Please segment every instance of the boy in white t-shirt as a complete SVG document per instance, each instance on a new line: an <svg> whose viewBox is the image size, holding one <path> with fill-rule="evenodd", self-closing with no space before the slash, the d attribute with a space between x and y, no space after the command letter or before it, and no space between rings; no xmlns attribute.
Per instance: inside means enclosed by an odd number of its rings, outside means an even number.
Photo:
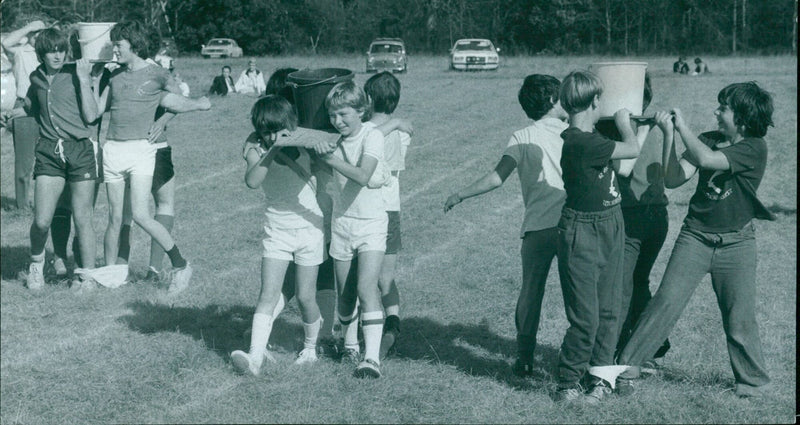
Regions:
<svg viewBox="0 0 800 425"><path fill-rule="evenodd" d="M518 357L512 369L518 376L530 376L533 372L534 353L543 297L551 262L557 253L557 226L565 198L560 161L563 141L560 135L569 125L565 122L567 116L558 99L560 82L554 76L535 74L526 77L518 95L519 102L528 117L534 120L531 125L513 134L500 161L494 170L472 184L452 194L447 200L444 208L446 212L465 199L482 194L500 187L516 167L518 173L525 207L525 212L521 232L522 243L521 252L523 276L522 287L516 306L515 321L517 332Z"/></svg>
<svg viewBox="0 0 800 425"><path fill-rule="evenodd" d="M275 95L269 95L258 100L253 107L251 120L256 130L245 143L244 156L247 162L246 183L250 188L263 188L266 200L266 222L264 228L266 235L262 242L264 248L261 266L262 287L253 319L250 352L237 350L231 353L232 362L240 372L258 375L266 354L266 347L272 328L274 311L280 297L286 270L292 260L296 265L296 292L300 307L305 337L303 350L299 354L294 364L309 364L317 361L316 344L322 321L316 299L316 283L319 264L324 260L323 214L316 200L316 179L309 173L311 160L310 155L305 150L293 147L273 148L277 139L296 129L297 120L293 107L285 98Z"/></svg>
<svg viewBox="0 0 800 425"><path fill-rule="evenodd" d="M385 251L388 220L381 189L372 184L371 179L384 155L384 138L380 131L370 126L364 126L362 122L369 107L369 101L364 91L350 81L337 84L328 94L325 101L331 123L341 135L337 148L332 153L320 155L320 159L333 168L333 178L330 185L333 201L330 254L333 259L339 295L347 290L353 255L358 253L357 292L362 311L360 317L365 345L365 354L355 371L354 376L377 378L381 376L379 354L384 318L378 286L378 281ZM348 327L358 326L357 309L351 297L339 296L338 313L343 333L348 336ZM344 359L360 360L358 341L346 339Z"/></svg>

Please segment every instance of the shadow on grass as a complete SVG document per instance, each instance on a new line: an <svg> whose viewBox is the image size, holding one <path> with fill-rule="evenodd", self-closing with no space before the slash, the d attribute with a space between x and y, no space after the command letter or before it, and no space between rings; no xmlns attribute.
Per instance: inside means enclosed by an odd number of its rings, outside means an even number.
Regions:
<svg viewBox="0 0 800 425"><path fill-rule="evenodd" d="M26 270L30 260L30 248L27 246L4 246L0 248L0 273L5 280L16 280L19 271Z"/></svg>
<svg viewBox="0 0 800 425"><path fill-rule="evenodd" d="M793 215L797 215L797 208L785 207L780 205L776 203L771 204L767 209L774 214L781 214L786 216Z"/></svg>
<svg viewBox="0 0 800 425"><path fill-rule="evenodd" d="M250 330L254 311L254 306L230 306L210 305L203 308L191 307L172 307L168 305L141 301L137 301L126 304L134 312L118 319L131 329L144 334L153 334L163 332L175 332L191 336L196 340L203 341L207 348L215 352L227 361L232 350L248 350L250 341L244 337L245 330ZM270 346L280 352L295 352L302 341L302 325L286 322L279 316L274 325L270 338Z"/></svg>
<svg viewBox="0 0 800 425"><path fill-rule="evenodd" d="M492 378L515 389L527 390L544 387L555 379L558 349L550 346L540 345L536 347L533 377L527 379L518 377L513 374L508 359L516 359L516 340L502 337L492 332L486 320L476 325L467 325L459 323L442 324L428 318L411 317L402 319L401 325L402 333L397 343L395 357L417 360L424 360L454 366L463 372L472 376L482 376Z"/></svg>

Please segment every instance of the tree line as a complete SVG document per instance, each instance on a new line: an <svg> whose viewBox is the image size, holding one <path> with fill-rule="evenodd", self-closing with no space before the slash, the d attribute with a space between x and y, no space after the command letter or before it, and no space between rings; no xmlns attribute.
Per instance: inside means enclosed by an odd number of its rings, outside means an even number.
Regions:
<svg viewBox="0 0 800 425"><path fill-rule="evenodd" d="M152 25L164 37L173 37L182 53L199 53L200 45L215 37L234 38L248 55L362 52L373 37L403 37L410 52L440 54L447 51L456 39L468 37L489 38L507 54L613 54L628 55L651 54L719 54L796 52L797 28L797 0L3 0L0 6L0 24L6 33L39 16L62 22L115 22L127 19L140 19Z"/></svg>

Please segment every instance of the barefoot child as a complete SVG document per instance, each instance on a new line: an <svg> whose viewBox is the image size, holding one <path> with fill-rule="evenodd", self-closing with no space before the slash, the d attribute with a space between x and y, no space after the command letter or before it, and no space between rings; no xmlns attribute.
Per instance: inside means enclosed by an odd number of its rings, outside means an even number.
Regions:
<svg viewBox="0 0 800 425"><path fill-rule="evenodd" d="M311 157L305 150L293 147L277 148L273 146L280 133L295 131L297 124L297 119L291 104L281 96L269 95L258 100L253 107L251 116L256 138L251 137L245 145L244 155L247 162L246 183L249 188L263 188L266 200L266 222L264 228L266 235L262 242L264 248L261 265L261 291L253 319L250 352L234 351L231 356L234 365L240 372L258 375L266 353L266 346L272 329L275 308L279 301L287 268L291 262L295 262L296 292L300 307L305 337L303 349L298 356L294 364L305 364L317 361L316 344L322 320L315 296L318 267L324 260L323 216L316 199L316 180L309 174ZM259 142L249 143L252 139Z"/></svg>
<svg viewBox="0 0 800 425"><path fill-rule="evenodd" d="M556 256L558 236L557 228L565 198L560 161L563 142L560 135L567 127L565 121L567 116L558 99L560 82L554 76L534 74L526 77L518 95L519 102L528 117L533 120L531 125L513 134L500 161L493 171L471 185L452 194L446 201L445 213L464 200L499 188L516 168L519 175L525 211L521 232L522 286L517 303L515 315L518 355L512 371L519 376L530 376L533 371L534 352L545 287L552 260Z"/></svg>
<svg viewBox="0 0 800 425"><path fill-rule="evenodd" d="M560 89L560 102L568 113L570 126L561 135L564 142L561 159L566 200L558 226L558 264L566 315L570 325L565 334L559 354L556 401L574 401L584 398L580 380L586 379L588 386L586 402L597 402L611 392L613 384L590 374L590 368L613 365L617 339L622 280L624 241L624 225L620 206L621 198L611 160L633 158L639 155L639 146L630 123L630 112L624 109L616 112L615 118L623 143L617 143L595 132L595 125L600 117L599 102L603 89L601 80L591 72L574 71L565 78Z"/></svg>

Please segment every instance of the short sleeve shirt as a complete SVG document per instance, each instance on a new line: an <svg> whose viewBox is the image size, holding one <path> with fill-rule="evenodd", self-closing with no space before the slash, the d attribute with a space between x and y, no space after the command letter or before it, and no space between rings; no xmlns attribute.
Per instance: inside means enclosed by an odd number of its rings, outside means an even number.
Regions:
<svg viewBox="0 0 800 425"><path fill-rule="evenodd" d="M767 147L763 138L746 138L734 144L726 146L724 136L719 132L715 131L699 135L700 140L712 149L724 153L730 165L730 170L700 170L698 183L694 196L690 199L689 210L684 222L688 226L702 231L723 233L739 230L756 216L756 204L753 199L755 191L759 186L765 170L767 157ZM747 193L747 187L752 188L752 194Z"/></svg>
<svg viewBox="0 0 800 425"><path fill-rule="evenodd" d="M366 186L362 186L343 175L337 171L333 169L333 187L335 191L333 198L333 217L346 216L360 218L378 218L385 214L385 206L381 188L372 189ZM371 156L382 162L384 157L384 138L380 131L370 126L363 125L358 133L352 136L341 138L340 145L332 154L354 166L358 166L361 162L363 156Z"/></svg>
<svg viewBox="0 0 800 425"><path fill-rule="evenodd" d="M389 176L390 183L381 187L385 203L386 211L400 211L400 192L399 171L405 170L405 158L408 146L410 145L411 139L409 134L398 130L395 130L384 136L384 149L385 163L388 169L392 172ZM373 126L372 122L368 122L363 124Z"/></svg>
<svg viewBox="0 0 800 425"><path fill-rule="evenodd" d="M525 209L525 214L521 230L521 236L530 231L536 231L554 227L558 224L566 196L562 176L561 157L563 145L561 133L567 128L567 124L560 120L548 117L535 122L530 126L515 132L510 139L503 155L509 156L516 162Z"/></svg>
<svg viewBox="0 0 800 425"><path fill-rule="evenodd" d="M170 77L169 72L159 66L147 63L147 66L134 71L129 70L125 67L115 70L112 74L110 81L110 120L107 139L120 141L125 140L146 139L150 128L154 121L156 111L162 98L166 93L167 87Z"/></svg>
<svg viewBox="0 0 800 425"><path fill-rule="evenodd" d="M571 126L561 134L564 143L562 151L561 162L566 199L565 206L578 211L588 212L603 211L611 208L622 202L615 173L612 166L611 159L615 146L615 142L597 133L587 133Z"/></svg>
<svg viewBox="0 0 800 425"><path fill-rule="evenodd" d="M19 98L24 98L27 94L30 83L29 77L31 73L35 71L40 64L34 47L27 43L6 50L13 55L10 58L13 64L13 71L17 86L16 95Z"/></svg>
<svg viewBox="0 0 800 425"><path fill-rule="evenodd" d="M40 135L45 138L53 140L63 139L68 141L89 138L96 138L97 134L96 126L85 122L81 112L80 86L74 65L64 65L59 72L54 75L49 82L45 75L44 65L42 65L30 75L30 85L26 101L29 103L31 113L36 119L40 127Z"/></svg>

